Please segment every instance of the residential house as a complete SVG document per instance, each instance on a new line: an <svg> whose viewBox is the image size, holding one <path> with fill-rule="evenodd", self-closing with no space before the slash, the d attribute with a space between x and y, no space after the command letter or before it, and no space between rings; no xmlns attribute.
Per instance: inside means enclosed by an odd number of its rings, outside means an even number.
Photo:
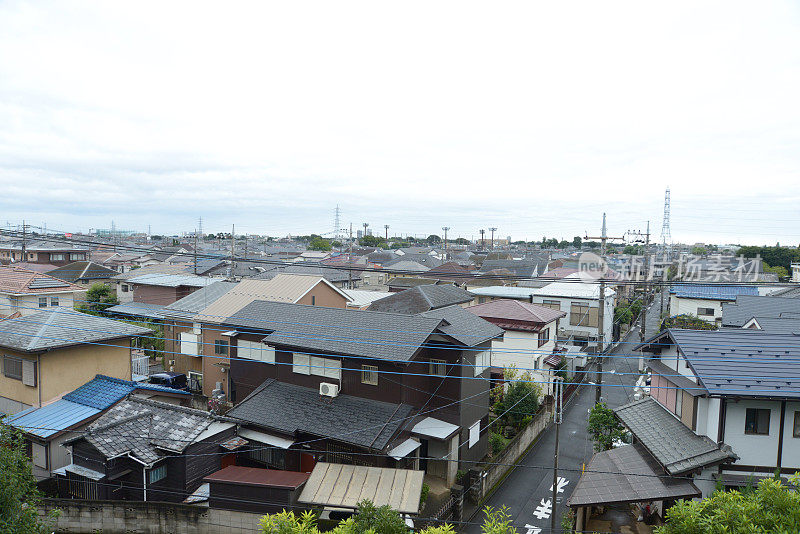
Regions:
<svg viewBox="0 0 800 534"><path fill-rule="evenodd" d="M208 488L208 507L216 509L235 510L265 514L271 514L287 510L298 512L298 498L311 474L301 472L234 465L230 465L205 477L204 481Z"/></svg>
<svg viewBox="0 0 800 534"><path fill-rule="evenodd" d="M442 280L451 282L461 286L465 285L466 281L474 277L474 273L465 267L462 266L455 262L448 262L428 270L424 273L424 277L438 280Z"/></svg>
<svg viewBox="0 0 800 534"><path fill-rule="evenodd" d="M155 304L164 306L175 302L201 288L214 283L215 279L187 274L168 274L152 273L134 277L127 280L133 291L133 301L138 303Z"/></svg>
<svg viewBox="0 0 800 534"><path fill-rule="evenodd" d="M543 287L551 282L545 280L540 283L536 283L534 287L527 287L522 285L514 286L497 285L471 288L469 291L475 296L475 303L481 304L501 299L509 299L532 303L536 289ZM534 280L531 283L538 281Z"/></svg>
<svg viewBox="0 0 800 534"><path fill-rule="evenodd" d="M120 303L134 302L134 296L133 287L129 280L140 276L154 274L175 274L182 275L188 273L187 269L191 267L187 264L170 265L168 264L157 264L148 266L130 269L111 278L115 285L117 298ZM158 302L157 304L165 305L169 304L169 302Z"/></svg>
<svg viewBox="0 0 800 534"><path fill-rule="evenodd" d="M90 254L88 249L46 242L35 241L27 243L23 251L22 240L10 242L0 243L0 262L6 263L11 262L24 262L62 266L75 261L83 261L88 259Z"/></svg>
<svg viewBox="0 0 800 534"><path fill-rule="evenodd" d="M192 331L188 332L185 327L172 329L172 337L176 342L180 339L180 353L184 355L197 355L201 357L202 371L202 393L209 397L216 388L229 392L228 376L227 372L230 365L229 352L231 341L229 330L221 326L228 317L256 300L265 300L325 307L345 308L351 297L322 277L306 275L280 273L268 280L252 279L241 280L235 288L228 291L195 315L192 322Z"/></svg>
<svg viewBox="0 0 800 534"><path fill-rule="evenodd" d="M60 491L73 498L100 500L123 500L173 502L181 502L194 492L203 482L204 477L235 461L229 447L237 446L236 425L232 420L203 411L130 396L115 405L86 428L84 432L65 441L72 464L58 477Z"/></svg>
<svg viewBox="0 0 800 534"><path fill-rule="evenodd" d="M669 329L661 332L638 348L653 355L647 362L652 374L650 390L653 399L694 432L718 444L726 443L737 457L735 462L704 474L707 480L712 476L725 486L745 485L749 475L768 475L778 471L789 474L800 470L800 384L795 380L800 349L800 337L794 334L781 334L752 329L726 328L712 331ZM702 487L704 495L713 490L714 483L705 481Z"/></svg>
<svg viewBox="0 0 800 534"><path fill-rule="evenodd" d="M768 297L753 295L737 295L735 301L724 302L722 306L722 312L721 327L744 327L753 317L778 319L785 318L800 318L800 299L785 297Z"/></svg>
<svg viewBox="0 0 800 534"><path fill-rule="evenodd" d="M61 309L72 310L73 306L82 302L85 298L86 288L43 274L19 268L15 266L0 266L0 316L26 316L34 314L46 309Z"/></svg>
<svg viewBox="0 0 800 534"><path fill-rule="evenodd" d="M49 310L18 318L4 320L0 329L0 344L3 371L0 377L0 413L13 414L31 407L38 407L59 396L78 387L100 374L127 380L132 379L132 341L138 336L147 336L151 333L149 329L100 317L74 312Z"/></svg>
<svg viewBox="0 0 800 534"><path fill-rule="evenodd" d="M367 309L372 303L376 301L392 295L392 293L384 291L377 291L361 289L343 290L350 297L351 301L347 303L347 308L360 309Z"/></svg>
<svg viewBox="0 0 800 534"><path fill-rule="evenodd" d="M514 277L532 279L546 272L548 261L546 257L535 257L537 258L514 259L509 260L499 259L487 259L482 262L480 272L483 273L497 269L505 269L513 273Z"/></svg>
<svg viewBox="0 0 800 534"><path fill-rule="evenodd" d="M231 340L230 395L235 405L227 414L247 422L248 428L284 442L315 442L310 451L287 445L272 467L309 471L315 461L331 461L392 467L417 466L453 484L457 470L472 465L458 462L482 460L487 451L491 353L491 342L503 336L503 330L457 306L435 309L416 315L336 309L259 300L251 303L222 321ZM460 461L435 461L429 457Z"/></svg>
<svg viewBox="0 0 800 534"><path fill-rule="evenodd" d="M74 262L47 272L48 276L85 287L88 287L95 283L101 283L113 285L109 280L112 277L118 275L117 271L91 261L84 261L80 262Z"/></svg>
<svg viewBox="0 0 800 534"><path fill-rule="evenodd" d="M421 285L438 284L445 284L450 283L422 277L402 276L395 276L387 280L386 284L389 292L398 292Z"/></svg>
<svg viewBox="0 0 800 534"><path fill-rule="evenodd" d="M431 310L454 305L468 305L474 298L472 294L461 288L450 284L431 285L420 285L404 291L392 294L382 299L374 301L367 309L371 311L382 311L395 313L416 314Z"/></svg>
<svg viewBox="0 0 800 534"><path fill-rule="evenodd" d="M687 314L694 315L708 322L718 325L722 323L723 309L723 304L735 302L739 295L758 295L758 289L754 286L750 286L715 284L692 284L673 285L670 289L669 312L671 316Z"/></svg>
<svg viewBox="0 0 800 534"><path fill-rule="evenodd" d="M269 280L280 274L307 275L321 277L334 286L339 289L356 288L359 284L362 278L361 272L357 270L341 270L318 264L307 265L300 263L281 265L265 265L266 269L263 273L253 276L253 278L261 280Z"/></svg>
<svg viewBox="0 0 800 534"><path fill-rule="evenodd" d="M130 394L134 394L149 398L165 398L179 403L190 395L186 392L166 387L119 379L98 374L95 378L57 400L38 408L31 408L10 416L5 423L22 431L31 459L33 474L39 480L49 478L56 472L69 471L71 461L68 457L66 449L61 445L96 419L112 406Z"/></svg>
<svg viewBox="0 0 800 534"><path fill-rule="evenodd" d="M565 312L516 300L502 299L468 307L466 310L503 329L505 333L502 339L494 341L492 349L492 372L498 379L506 376L506 370L514 368L521 373L529 373L534 381L539 384L544 395L551 395L554 370L561 364L561 355L555 351L559 320L567 316Z"/></svg>
<svg viewBox="0 0 800 534"><path fill-rule="evenodd" d="M543 287L533 290L532 303L566 312L566 317L559 324L558 339L570 340L577 345L599 345L599 337L600 288L598 283L591 282L583 283L574 273L562 281L551 283ZM604 345L603 350L609 346L612 341L613 327L613 312L616 292L608 287L605 291L604 316L603 328L604 332Z"/></svg>

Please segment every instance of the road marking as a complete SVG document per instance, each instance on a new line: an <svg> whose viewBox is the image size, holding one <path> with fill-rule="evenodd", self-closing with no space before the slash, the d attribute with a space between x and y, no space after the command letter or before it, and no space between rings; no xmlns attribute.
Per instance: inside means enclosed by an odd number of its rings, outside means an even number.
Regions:
<svg viewBox="0 0 800 534"><path fill-rule="evenodd" d="M538 527L528 524L526 524L525 527L527 530L526 534L540 534L542 531L542 529Z"/></svg>
<svg viewBox="0 0 800 534"><path fill-rule="evenodd" d="M557 493L561 493L563 492L565 487L569 484L569 482L566 478L562 477L558 477L557 482ZM551 485L550 490L552 493L553 489L553 485Z"/></svg>
<svg viewBox="0 0 800 534"><path fill-rule="evenodd" d="M552 503L550 499L541 499L540 504L532 514L539 519L546 519L550 517L552 512Z"/></svg>

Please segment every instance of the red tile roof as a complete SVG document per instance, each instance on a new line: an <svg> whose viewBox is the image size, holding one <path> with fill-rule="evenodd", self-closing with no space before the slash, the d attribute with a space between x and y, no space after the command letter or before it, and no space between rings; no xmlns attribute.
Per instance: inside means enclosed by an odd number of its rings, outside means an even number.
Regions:
<svg viewBox="0 0 800 534"><path fill-rule="evenodd" d="M86 291L86 288L60 280L50 276L12 265L8 266L0 266L0 292L15 294L28 294L47 293L69 291Z"/></svg>
<svg viewBox="0 0 800 534"><path fill-rule="evenodd" d="M294 489L300 486L306 482L310 476L310 473L305 473L272 469L254 468L238 466L228 466L205 477L204 481L209 482L216 482L270 487L288 489Z"/></svg>
<svg viewBox="0 0 800 534"><path fill-rule="evenodd" d="M534 323L541 326L566 316L564 312L538 305L510 299L500 299L481 304L468 307L467 310L502 327L504 322ZM514 328L513 324L509 323L509 328Z"/></svg>

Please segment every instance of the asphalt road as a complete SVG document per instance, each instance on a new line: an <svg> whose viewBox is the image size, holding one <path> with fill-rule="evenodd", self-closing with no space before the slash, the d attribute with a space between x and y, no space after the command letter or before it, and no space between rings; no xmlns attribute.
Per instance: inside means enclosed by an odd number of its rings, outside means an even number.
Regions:
<svg viewBox="0 0 800 534"><path fill-rule="evenodd" d="M550 515L555 513L557 521L557 531L560 532L560 519L566 511L565 501L571 494L580 477L582 466L592 458L593 446L586 431L588 412L595 403L595 385L587 383L579 388L565 408L560 428L559 477L563 478L554 511L549 508L552 497L553 465L555 438L554 425L545 431L538 441L485 504L494 508L507 507L519 532L530 534L550 534ZM638 377L638 359L634 357L631 350L639 340L639 329L634 329L605 359L602 394L604 400L612 408L633 401L633 387ZM647 332L648 336L656 331L659 311L659 301L657 297L654 304L648 309ZM461 531L470 534L479 534L483 514L479 513L470 520L476 524L466 525Z"/></svg>

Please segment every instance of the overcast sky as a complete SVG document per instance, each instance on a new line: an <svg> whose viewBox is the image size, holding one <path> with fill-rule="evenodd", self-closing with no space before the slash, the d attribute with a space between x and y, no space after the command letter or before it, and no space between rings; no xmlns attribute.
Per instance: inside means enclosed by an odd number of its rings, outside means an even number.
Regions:
<svg viewBox="0 0 800 534"><path fill-rule="evenodd" d="M0 224L26 221L56 229L123 228L168 233L194 230L201 215L206 229L278 235L332 231L335 204L342 208L342 224L367 222L383 231L426 235L450 225L449 236L478 236L477 229L496 226L499 234L517 239L597 234L605 210L611 236L650 223L656 240L660 236L665 188L672 187L672 239L685 242L800 243L800 5L796 2L662 2L660 9L652 2L327 2L169 2L27 3L0 1Z"/></svg>

